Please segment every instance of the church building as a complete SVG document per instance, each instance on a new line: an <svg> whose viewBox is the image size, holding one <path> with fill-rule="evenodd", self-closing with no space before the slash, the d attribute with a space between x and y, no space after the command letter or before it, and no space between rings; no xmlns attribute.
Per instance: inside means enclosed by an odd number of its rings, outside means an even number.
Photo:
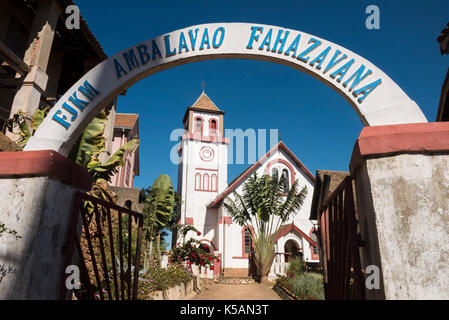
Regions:
<svg viewBox="0 0 449 320"><path fill-rule="evenodd" d="M193 105L187 108L183 120L184 127L186 131L181 140L178 150L180 159L178 170L178 192L183 200L180 209L180 224L192 225L202 233L199 237L196 233L190 232L187 237L194 237L209 247L211 252L220 258L214 265L214 270L202 270L200 275L209 278L221 276L233 277L250 276L255 274L255 266L250 262L251 242L247 226L242 227L235 223L227 212L223 204L227 196L232 197L233 190L242 195L243 185L254 172L260 176L265 173L278 176L287 175L290 187L297 179L301 190L306 185L308 192L301 210L282 226L277 237L276 256L269 277L285 273L286 266L292 257L299 256L309 264L319 264L319 258L313 221L309 220L315 177L287 147L281 140L266 154L230 182L227 176L229 139L224 137L224 112L217 107L207 95L203 92Z"/></svg>

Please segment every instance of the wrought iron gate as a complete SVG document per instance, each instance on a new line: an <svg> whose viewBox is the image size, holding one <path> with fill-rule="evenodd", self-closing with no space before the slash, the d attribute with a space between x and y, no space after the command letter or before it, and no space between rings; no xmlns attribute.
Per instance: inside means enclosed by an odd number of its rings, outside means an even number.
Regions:
<svg viewBox="0 0 449 320"><path fill-rule="evenodd" d="M319 231L324 274L324 286L326 299L350 299L359 300L364 299L364 278L361 268L359 250L359 238L357 230L357 219L355 209L352 178L348 175L326 200L320 209L319 222L320 229Z"/></svg>
<svg viewBox="0 0 449 320"><path fill-rule="evenodd" d="M74 290L77 299L126 300L137 300L138 280L139 276L143 215L131 210L83 193L77 193L75 197L71 225L68 240L65 246L66 254L65 268L71 264L75 252L75 258L79 261L78 265L80 272L80 288ZM62 278L60 299L67 299L66 274Z"/></svg>

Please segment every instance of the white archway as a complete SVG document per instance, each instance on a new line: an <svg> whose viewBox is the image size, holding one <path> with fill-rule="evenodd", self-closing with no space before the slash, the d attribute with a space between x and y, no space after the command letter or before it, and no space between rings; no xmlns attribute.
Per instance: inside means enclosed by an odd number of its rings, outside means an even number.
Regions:
<svg viewBox="0 0 449 320"><path fill-rule="evenodd" d="M354 53L338 45L306 33L274 26L248 23L214 23L194 26L179 30L148 40L122 51L102 62L83 76L58 101L26 146L24 150L53 150L65 155L69 153L75 141L92 118L116 96L143 78L163 70L191 62L214 59L246 59L263 60L287 65L304 72L318 79L340 93L350 104L366 126L407 123L428 122L418 106L384 73L370 62Z"/></svg>

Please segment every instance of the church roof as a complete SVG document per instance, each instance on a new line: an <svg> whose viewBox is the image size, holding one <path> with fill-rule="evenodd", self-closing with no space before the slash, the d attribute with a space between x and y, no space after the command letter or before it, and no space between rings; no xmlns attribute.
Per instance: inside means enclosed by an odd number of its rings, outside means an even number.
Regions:
<svg viewBox="0 0 449 320"><path fill-rule="evenodd" d="M197 99L192 106L188 107L184 116L183 120L184 124L186 120L188 115L189 110L197 111L202 112L209 112L219 114L224 114L225 112L219 109L209 97L205 92L202 92L200 96Z"/></svg>
<svg viewBox="0 0 449 320"><path fill-rule="evenodd" d="M114 127L124 128L128 128L132 129L134 126L139 117L138 114L133 114L117 113L115 117L115 120Z"/></svg>
<svg viewBox="0 0 449 320"><path fill-rule="evenodd" d="M302 163L287 147L281 140L275 146L262 157L254 164L249 167L233 180L223 192L214 200L208 205L208 208L214 208L219 206L226 196L227 196L239 186L242 181L258 168L260 167L265 160L277 150L280 149L286 152L298 167L302 169L311 179L313 181L315 181L315 177Z"/></svg>
<svg viewBox="0 0 449 320"><path fill-rule="evenodd" d="M194 108L206 110L221 111L212 101L207 95L205 92L202 92L198 99L195 102L191 107Z"/></svg>

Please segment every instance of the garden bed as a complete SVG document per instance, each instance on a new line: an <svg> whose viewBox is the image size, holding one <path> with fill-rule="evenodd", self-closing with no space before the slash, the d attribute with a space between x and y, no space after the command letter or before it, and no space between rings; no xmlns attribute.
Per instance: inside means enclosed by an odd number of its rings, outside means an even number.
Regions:
<svg viewBox="0 0 449 320"><path fill-rule="evenodd" d="M277 283L273 288L274 291L284 300L301 300L298 296L294 295L291 291L281 285L282 284Z"/></svg>
<svg viewBox="0 0 449 320"><path fill-rule="evenodd" d="M201 289L201 279L198 277L194 277L187 282L179 284L173 287L164 290L160 290L154 291L151 295L149 299L152 300L182 300L193 296L197 294Z"/></svg>

